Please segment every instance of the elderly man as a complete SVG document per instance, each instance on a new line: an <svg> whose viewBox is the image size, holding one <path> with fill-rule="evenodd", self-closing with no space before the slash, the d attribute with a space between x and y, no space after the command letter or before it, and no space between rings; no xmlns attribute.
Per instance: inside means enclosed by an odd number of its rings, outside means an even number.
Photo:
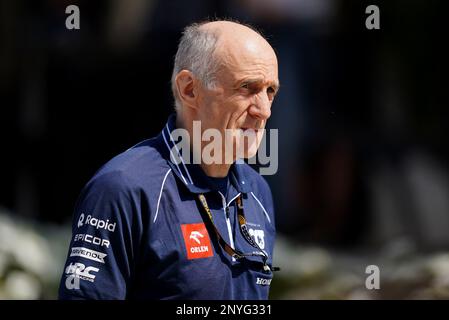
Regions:
<svg viewBox="0 0 449 320"><path fill-rule="evenodd" d="M185 29L177 51L172 79L172 87L176 105L176 114L171 116L159 136L142 142L114 158L102 167L84 188L76 205L71 244L60 286L60 299L267 299L274 268L272 262L275 231L272 199L269 187L262 177L245 163L237 161L239 150L246 157L251 157L257 151L278 87L277 60L273 49L261 35L249 27L231 21L216 21L191 25ZM207 143L203 140L197 146L190 140L190 153L178 148L174 131L181 129L192 137L195 133L195 123L200 124L202 134L212 129L221 134L222 142L214 152L215 161L205 161L203 152ZM253 139L241 139L246 133L252 133ZM195 164L192 158L201 159Z"/></svg>

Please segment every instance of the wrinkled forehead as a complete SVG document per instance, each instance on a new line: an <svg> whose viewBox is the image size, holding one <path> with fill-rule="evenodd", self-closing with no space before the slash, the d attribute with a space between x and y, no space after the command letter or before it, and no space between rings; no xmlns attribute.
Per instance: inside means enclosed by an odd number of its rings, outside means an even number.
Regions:
<svg viewBox="0 0 449 320"><path fill-rule="evenodd" d="M220 65L221 72L220 76L230 77L237 80L243 77L263 78L265 81L274 82L278 82L278 65L276 55L273 49L263 38L259 36L260 38L255 37L251 38L223 39L217 43L217 48L215 53Z"/></svg>

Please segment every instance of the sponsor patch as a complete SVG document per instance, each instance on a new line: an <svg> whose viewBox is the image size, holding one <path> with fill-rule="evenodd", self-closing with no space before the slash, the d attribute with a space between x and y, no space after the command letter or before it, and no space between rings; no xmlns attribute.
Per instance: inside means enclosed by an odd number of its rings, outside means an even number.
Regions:
<svg viewBox="0 0 449 320"><path fill-rule="evenodd" d="M93 273L97 273L100 269L90 266L86 267L83 263L73 263L75 264L70 263L71 264L66 267L65 272L67 276L65 283L66 288L70 290L74 290L80 289L80 280L88 281L90 282L94 282L96 275Z"/></svg>
<svg viewBox="0 0 449 320"><path fill-rule="evenodd" d="M108 255L103 253L93 250L82 247L72 247L70 257L78 256L81 257L94 261L100 262L101 263L105 263L104 258Z"/></svg>
<svg viewBox="0 0 449 320"><path fill-rule="evenodd" d="M250 235L259 246L262 250L265 249L265 242L264 237L265 235L263 230L249 228L249 233Z"/></svg>
<svg viewBox="0 0 449 320"><path fill-rule="evenodd" d="M101 237L96 237L92 235L88 234L76 234L74 237L73 241L76 242L80 241L94 244L95 245L108 248L110 247L110 243L109 240L100 238Z"/></svg>
<svg viewBox="0 0 449 320"><path fill-rule="evenodd" d="M197 224L182 224L181 227L182 231L187 252L187 257L189 260L194 259L212 257L213 255L213 251L208 233L204 223L199 223Z"/></svg>
<svg viewBox="0 0 449 320"><path fill-rule="evenodd" d="M116 227L116 223L117 222L111 223L108 218L106 221L99 219L95 218L90 215L85 216L85 214L81 213L79 218L78 220L77 227L79 228L85 225L89 225L95 227L97 230L100 229L108 230L110 232L114 232Z"/></svg>
<svg viewBox="0 0 449 320"><path fill-rule="evenodd" d="M272 279L261 278L257 277L256 282L257 285L268 286L271 284Z"/></svg>

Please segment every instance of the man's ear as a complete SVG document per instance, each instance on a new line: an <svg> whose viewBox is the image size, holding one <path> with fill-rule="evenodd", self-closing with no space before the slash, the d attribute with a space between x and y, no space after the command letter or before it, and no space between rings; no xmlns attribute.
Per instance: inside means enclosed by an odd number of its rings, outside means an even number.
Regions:
<svg viewBox="0 0 449 320"><path fill-rule="evenodd" d="M179 98L183 103L186 106L194 108L197 108L197 104L196 79L191 71L185 70L181 70L176 76L175 81L178 94Z"/></svg>

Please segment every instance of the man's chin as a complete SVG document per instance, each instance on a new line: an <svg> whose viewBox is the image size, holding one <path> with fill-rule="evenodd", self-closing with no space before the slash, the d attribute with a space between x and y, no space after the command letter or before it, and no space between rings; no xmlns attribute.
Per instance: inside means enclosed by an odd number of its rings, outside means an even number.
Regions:
<svg viewBox="0 0 449 320"><path fill-rule="evenodd" d="M237 153L237 158L243 158L248 159L253 157L257 154L263 135L262 131L257 132L253 130L249 130L246 132L246 136L239 136L237 139L237 145L236 149Z"/></svg>
<svg viewBox="0 0 449 320"><path fill-rule="evenodd" d="M253 145L255 146L250 146L241 151L242 152L237 153L237 158L239 158L248 159L253 157L256 156L258 149L259 146L257 145Z"/></svg>

